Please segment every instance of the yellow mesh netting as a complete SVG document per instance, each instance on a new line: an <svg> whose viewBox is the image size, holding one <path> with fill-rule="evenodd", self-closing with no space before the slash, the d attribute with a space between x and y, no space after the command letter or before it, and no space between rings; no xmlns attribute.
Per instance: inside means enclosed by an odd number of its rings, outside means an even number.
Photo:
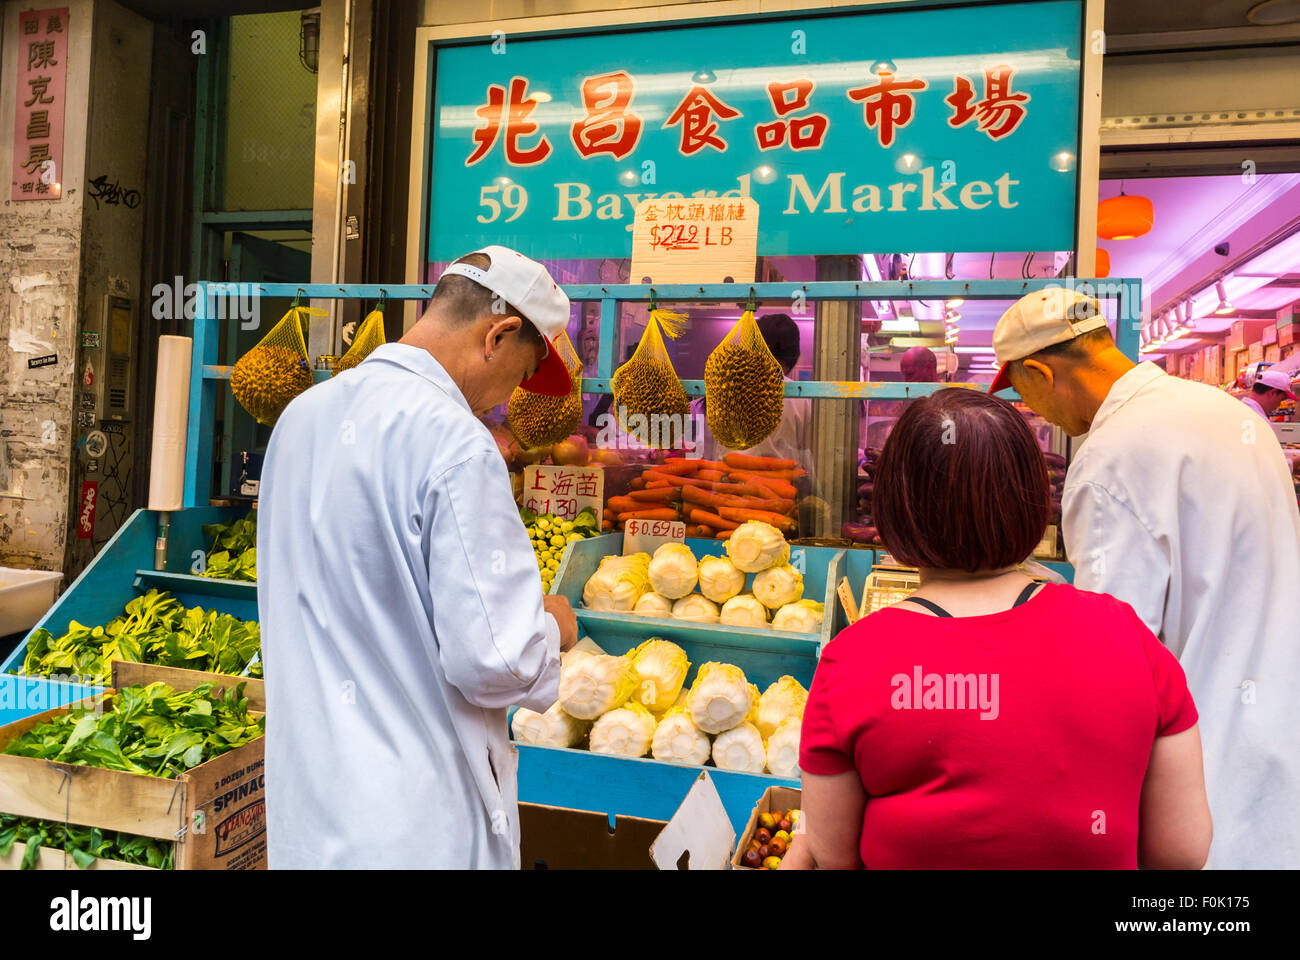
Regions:
<svg viewBox="0 0 1300 960"><path fill-rule="evenodd" d="M507 406L507 418L510 429L521 446L528 449L548 446L566 439L577 429L581 420L582 410L581 382L583 366L566 332L555 341L554 346L569 371L573 386L569 394L559 397L545 396L519 387L512 393Z"/></svg>
<svg viewBox="0 0 1300 960"><path fill-rule="evenodd" d="M663 334L675 339L683 331L687 315L652 309L644 332L633 356L616 370L611 380L615 413L622 428L646 446L666 449L680 446L683 431L690 412L688 399L667 352Z"/></svg>
<svg viewBox="0 0 1300 960"><path fill-rule="evenodd" d="M235 400L260 423L272 425L290 401L312 385L313 380L305 336L310 316L325 315L326 311L299 306L293 306L259 343L238 359L232 371L231 388Z"/></svg>

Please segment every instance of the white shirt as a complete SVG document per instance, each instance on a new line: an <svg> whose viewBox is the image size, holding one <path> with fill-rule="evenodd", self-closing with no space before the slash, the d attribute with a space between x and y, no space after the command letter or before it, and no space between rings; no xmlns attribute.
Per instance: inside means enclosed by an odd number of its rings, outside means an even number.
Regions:
<svg viewBox="0 0 1300 960"><path fill-rule="evenodd" d="M1145 361L1114 383L1068 472L1063 495L1063 533L1080 589L1109 593L1129 603L1181 662L1198 710L1214 832L1210 866L1222 868L1300 867L1300 536L1300 518L1286 461L1273 431L1236 400L1210 386L1175 378Z"/></svg>
<svg viewBox="0 0 1300 960"><path fill-rule="evenodd" d="M1267 420L1267 415L1260 404L1255 400L1253 396L1248 394L1240 398L1242 402L1259 414L1262 417Z"/></svg>
<svg viewBox="0 0 1300 960"><path fill-rule="evenodd" d="M559 628L544 610L536 561L513 499L507 468L494 441L443 368L424 350L397 343L380 346L356 369L313 387L292 402L276 424L265 459L258 514L258 596L267 692L266 777L270 868L519 867L516 752L507 737L506 707L514 703L545 711L558 698Z"/></svg>

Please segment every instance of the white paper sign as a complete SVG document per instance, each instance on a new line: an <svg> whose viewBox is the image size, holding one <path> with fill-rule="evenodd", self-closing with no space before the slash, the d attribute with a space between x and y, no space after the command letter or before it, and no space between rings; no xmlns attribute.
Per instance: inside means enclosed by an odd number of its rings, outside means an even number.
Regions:
<svg viewBox="0 0 1300 960"><path fill-rule="evenodd" d="M525 467L524 473L523 506L537 514L552 514L571 521L584 509L590 507L599 520L603 510L603 468L599 466L584 467L534 464Z"/></svg>
<svg viewBox="0 0 1300 960"><path fill-rule="evenodd" d="M751 282L755 275L758 220L758 203L750 197L705 198L653 199L642 201L635 212L630 277L635 284L647 277L654 283L692 283Z"/></svg>
<svg viewBox="0 0 1300 960"><path fill-rule="evenodd" d="M625 522L624 531L623 556L644 552L653 556L658 547L668 542L685 542L685 523L681 521L631 519Z"/></svg>

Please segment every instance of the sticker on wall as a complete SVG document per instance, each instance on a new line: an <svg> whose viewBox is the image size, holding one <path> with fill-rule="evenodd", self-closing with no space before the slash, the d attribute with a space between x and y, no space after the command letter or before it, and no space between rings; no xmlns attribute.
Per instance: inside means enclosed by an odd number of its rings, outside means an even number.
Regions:
<svg viewBox="0 0 1300 960"><path fill-rule="evenodd" d="M87 480L82 482L79 503L79 512L77 534L77 539L90 539L93 535L98 498L98 482Z"/></svg>
<svg viewBox="0 0 1300 960"><path fill-rule="evenodd" d="M82 377L82 385L88 388L94 386L95 376L94 369L91 363L87 361Z"/></svg>
<svg viewBox="0 0 1300 960"><path fill-rule="evenodd" d="M81 347L84 349L96 349L100 348L100 334L96 331L84 331L81 335Z"/></svg>
<svg viewBox="0 0 1300 960"><path fill-rule="evenodd" d="M105 433L96 429L85 436L85 447L87 455L92 458L97 459L103 456L107 452L109 443L108 439Z"/></svg>
<svg viewBox="0 0 1300 960"><path fill-rule="evenodd" d="M80 407L84 410L94 410L97 404L97 396L92 392L82 392L80 398Z"/></svg>
<svg viewBox="0 0 1300 960"><path fill-rule="evenodd" d="M57 354L50 354L48 355L29 358L27 364L29 369L36 369L56 365L57 363Z"/></svg>
<svg viewBox="0 0 1300 960"><path fill-rule="evenodd" d="M80 429L88 428L93 426L95 421L93 412L81 411L77 411L76 426Z"/></svg>

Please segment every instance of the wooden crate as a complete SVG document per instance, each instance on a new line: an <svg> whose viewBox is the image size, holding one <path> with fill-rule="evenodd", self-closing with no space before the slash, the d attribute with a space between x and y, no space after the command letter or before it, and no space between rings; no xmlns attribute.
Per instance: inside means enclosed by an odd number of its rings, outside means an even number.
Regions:
<svg viewBox="0 0 1300 960"><path fill-rule="evenodd" d="M767 789L755 804L745 829L742 832L731 862L732 868L740 870L756 870L743 864L743 856L758 826L759 815L776 809L785 810L802 808L801 789L775 786Z"/></svg>
<svg viewBox="0 0 1300 960"><path fill-rule="evenodd" d="M74 764L0 754L0 812L176 841L175 863L176 869L266 869L266 828L264 782L264 736L251 742L197 766L173 780ZM177 689L192 689L209 678L200 671L178 670L175 679L157 673L174 669L130 663L127 672L138 684L164 680ZM71 709L63 706L0 727L0 749L36 725ZM225 681L239 682L239 678L223 677Z"/></svg>
<svg viewBox="0 0 1300 960"><path fill-rule="evenodd" d="M177 690L189 690L209 681L224 689L242 682L245 686L244 694L248 698L250 711L265 713L265 689L263 680L169 666L144 664L136 662L114 660L111 664L111 687L119 689L130 686L143 685L155 682L163 682Z"/></svg>
<svg viewBox="0 0 1300 960"><path fill-rule="evenodd" d="M36 870L76 870L84 868L78 868L71 856L59 848L42 847L37 857ZM101 858L93 861L85 870L140 870L157 872L157 868ZM18 870L25 854L26 843L15 843L7 857L0 858L0 871Z"/></svg>

